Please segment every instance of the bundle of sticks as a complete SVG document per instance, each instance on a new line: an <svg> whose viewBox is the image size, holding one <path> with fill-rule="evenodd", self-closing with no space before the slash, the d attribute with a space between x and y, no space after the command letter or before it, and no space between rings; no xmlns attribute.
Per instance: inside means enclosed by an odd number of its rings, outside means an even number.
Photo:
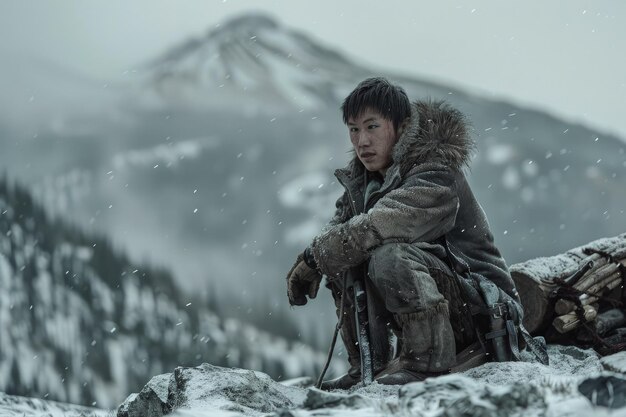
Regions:
<svg viewBox="0 0 626 417"><path fill-rule="evenodd" d="M614 237L601 239L552 257L533 259L524 263L512 265L510 269L525 310L524 325L532 333L541 333L551 325L561 334L568 333L587 322L593 322L597 329L602 329L605 333L619 326L623 326L624 308L621 301L626 270L626 233ZM622 319L613 319L620 311ZM603 314L612 310L611 314Z"/></svg>

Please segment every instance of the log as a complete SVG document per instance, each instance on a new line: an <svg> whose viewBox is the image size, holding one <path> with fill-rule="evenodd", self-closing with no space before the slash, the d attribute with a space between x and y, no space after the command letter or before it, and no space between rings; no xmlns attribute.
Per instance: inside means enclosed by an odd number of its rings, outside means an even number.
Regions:
<svg viewBox="0 0 626 417"><path fill-rule="evenodd" d="M572 253L585 254L589 251L599 251L608 253L615 258L620 259L626 256L617 256L621 254L626 254L626 233L622 233L613 237L611 237L598 239L587 244L572 249L566 252Z"/></svg>
<svg viewBox="0 0 626 417"><path fill-rule="evenodd" d="M556 287L546 283L540 278L530 273L526 273L512 270L511 274L517 288L524 310L523 324L531 334L543 327L545 318L551 316L553 312L550 305L549 298L549 294Z"/></svg>
<svg viewBox="0 0 626 417"><path fill-rule="evenodd" d="M581 324L580 320L578 316L575 312L572 312L561 316L557 316L552 323L554 327L558 332L562 334L570 331L576 328ZM590 305L586 305L584 308L584 317L587 322L595 319L597 315L597 311L594 307Z"/></svg>
<svg viewBox="0 0 626 417"><path fill-rule="evenodd" d="M554 310L556 315L563 315L573 311L575 308L575 304L573 301L569 300L559 299L555 304Z"/></svg>
<svg viewBox="0 0 626 417"><path fill-rule="evenodd" d="M603 277L596 276L595 281L591 286L582 290L588 293L594 294L604 289L608 289L609 284L612 284L613 280L621 280L621 275L616 266L614 270L612 275L607 276ZM561 299L556 302L554 306L554 312L559 315L567 314L571 311L573 311L576 305L573 301L569 300L563 300ZM616 287L612 286L611 289Z"/></svg>
<svg viewBox="0 0 626 417"><path fill-rule="evenodd" d="M593 273L601 268L609 262L607 257L588 251L600 251L608 253L626 264L626 232L617 236L600 239L572 249L564 253L549 257L536 258L510 266L510 272L518 291L524 310L524 317L523 324L530 333L540 333L550 325L554 316L554 300L549 298L550 293L556 288L555 279L564 279L570 276L586 262L593 261L595 266L588 272Z"/></svg>
<svg viewBox="0 0 626 417"><path fill-rule="evenodd" d="M620 272L616 270L612 275L600 278L600 280L596 279L595 283L589 287L584 290L585 291L592 294L600 292L601 290L605 290L612 289L616 287L613 282L614 280L621 281L622 279ZM574 310L575 306L574 301L561 299L556 302L554 310L557 315L561 315L566 314Z"/></svg>
<svg viewBox="0 0 626 417"><path fill-rule="evenodd" d="M586 290L590 294L595 294L602 295L610 289L614 288L622 282L622 276L619 270L612 275L605 278L593 285ZM617 283L613 282L617 280Z"/></svg>
<svg viewBox="0 0 626 417"><path fill-rule="evenodd" d="M616 249L610 252L610 253L615 259L620 260L626 258L626 248L616 248Z"/></svg>
<svg viewBox="0 0 626 417"><path fill-rule="evenodd" d="M593 272L587 274L579 281L573 286L576 289L582 291L587 291L590 287L603 280L607 277L613 275L619 268L618 264L614 263L608 263L597 269Z"/></svg>
<svg viewBox="0 0 626 417"><path fill-rule="evenodd" d="M589 289L600 281L607 282L612 280L604 278L615 274L615 272L619 270L620 266L616 263L611 263L609 264L605 264L598 268L592 268L593 270L574 285L574 288L581 291L592 292L596 292L598 289L591 290ZM555 306L555 312L560 315L565 314L573 310L575 304L573 302L565 300L558 300ZM626 266L626 258L619 263Z"/></svg>
<svg viewBox="0 0 626 417"><path fill-rule="evenodd" d="M584 307L584 305L588 305L597 302L600 298L595 296L590 296L585 294L580 297L581 303ZM606 288L606 292L608 292L621 285L622 280L618 278L618 280L611 281L607 286Z"/></svg>
<svg viewBox="0 0 626 417"><path fill-rule="evenodd" d="M552 303L550 300L558 294L555 283L545 279L539 272L545 273L546 270L541 270L538 268L530 273L526 270L522 269L517 269L512 265L511 272L521 299L525 311L524 318L524 325L529 332L536 331L546 316L551 316ZM579 267L570 274L571 264L568 270L568 275L558 278L566 282L576 282L580 276L593 267L594 263L592 259L586 259L582 267L578 266ZM539 258L546 262L544 258ZM594 258L599 255L593 255ZM531 274L535 271L535 275Z"/></svg>

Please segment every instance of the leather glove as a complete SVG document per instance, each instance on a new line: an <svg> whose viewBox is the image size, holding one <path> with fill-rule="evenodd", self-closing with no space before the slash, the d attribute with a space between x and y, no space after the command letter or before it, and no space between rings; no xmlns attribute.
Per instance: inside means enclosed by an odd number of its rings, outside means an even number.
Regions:
<svg viewBox="0 0 626 417"><path fill-rule="evenodd" d="M289 299L290 305L305 305L307 302L307 294L310 299L314 299L316 297L322 277L318 271L308 266L304 260L303 254L299 254L296 261L287 275L287 294Z"/></svg>

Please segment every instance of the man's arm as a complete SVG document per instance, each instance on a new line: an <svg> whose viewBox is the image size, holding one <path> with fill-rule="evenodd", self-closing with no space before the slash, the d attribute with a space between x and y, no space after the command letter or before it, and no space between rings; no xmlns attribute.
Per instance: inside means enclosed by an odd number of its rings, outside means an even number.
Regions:
<svg viewBox="0 0 626 417"><path fill-rule="evenodd" d="M322 234L329 230L335 226L346 222L349 217L349 207L348 194L345 190L340 197L336 201L335 205L336 209L334 214L330 221L323 227L321 232ZM313 269L317 269L317 265L311 249L311 244L303 251L303 258L308 267Z"/></svg>
<svg viewBox="0 0 626 417"><path fill-rule="evenodd" d="M287 291L289 300L291 305L303 305L307 303L307 296L312 299L316 296L322 277L311 251L310 245L297 257L296 261L287 275ZM323 232L332 228L345 222L349 216L348 209L349 207L348 196L345 191L342 196L336 201L336 210L334 215L327 225L323 228Z"/></svg>
<svg viewBox="0 0 626 417"><path fill-rule="evenodd" d="M315 238L310 248L318 270L329 276L336 276L348 268L359 264L369 258L371 250L386 243L399 242L431 241L450 231L454 225L459 203L453 171L446 169L421 172L408 176L400 187L386 194L366 213L358 215L343 223L332 226Z"/></svg>

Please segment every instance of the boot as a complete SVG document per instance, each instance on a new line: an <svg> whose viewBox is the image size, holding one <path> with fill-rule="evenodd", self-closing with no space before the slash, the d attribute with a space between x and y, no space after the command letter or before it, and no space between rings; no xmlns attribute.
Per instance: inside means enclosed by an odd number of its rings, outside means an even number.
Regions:
<svg viewBox="0 0 626 417"><path fill-rule="evenodd" d="M357 342L356 326L354 316L354 314L346 314L343 324L340 330L340 334L348 355L348 360L350 367L346 374L331 380L323 381L320 388L327 391L339 389L348 389L361 381L361 372L360 353Z"/></svg>
<svg viewBox="0 0 626 417"><path fill-rule="evenodd" d="M410 382L421 381L428 377L441 375L447 373L455 365L456 355L455 339L449 317L448 302L444 300L438 306L423 312L393 315L402 329L400 354L380 373L375 377L378 383L388 385L402 385Z"/></svg>

